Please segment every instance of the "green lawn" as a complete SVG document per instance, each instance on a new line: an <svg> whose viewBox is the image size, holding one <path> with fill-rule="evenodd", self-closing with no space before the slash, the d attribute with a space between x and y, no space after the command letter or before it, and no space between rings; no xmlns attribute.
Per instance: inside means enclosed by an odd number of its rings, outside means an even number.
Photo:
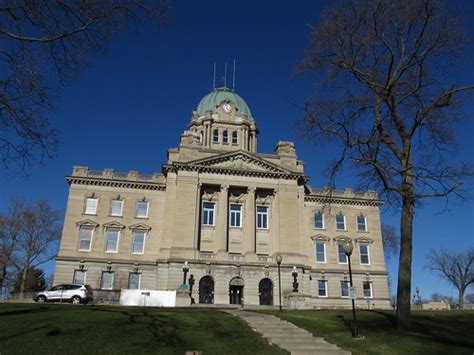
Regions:
<svg viewBox="0 0 474 355"><path fill-rule="evenodd" d="M109 354L140 354L144 353L167 354L183 354L188 350L199 350L206 354L288 354L284 351L268 345L247 326L245 322L231 315L213 309L147 308L108 306L90 306L58 304L0 304L0 354L94 354L98 353Z"/></svg>
<svg viewBox="0 0 474 355"><path fill-rule="evenodd" d="M348 310L307 310L303 311L283 311L280 316L279 311L265 311L263 312L276 315L306 329L316 335L323 337L328 341L356 354L474 354L474 311L413 311L413 326L411 332L399 332L394 329L394 313L388 311L384 312L374 311L358 311L357 315L360 332L365 338L364 340L356 340L352 338L348 325L352 318L352 312Z"/></svg>

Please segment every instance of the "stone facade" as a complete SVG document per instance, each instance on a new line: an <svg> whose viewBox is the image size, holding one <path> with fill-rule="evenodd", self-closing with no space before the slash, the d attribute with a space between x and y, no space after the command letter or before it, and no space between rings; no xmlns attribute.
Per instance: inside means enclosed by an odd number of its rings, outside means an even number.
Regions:
<svg viewBox="0 0 474 355"><path fill-rule="evenodd" d="M193 295L197 303L230 304L244 301L246 305L278 305L278 269L274 258L277 253L282 254L281 283L283 303L292 306L292 270L295 265L298 275L298 307L319 308L351 307L346 284L349 279L347 261L339 248L340 243L351 239L355 247L351 258L358 308L389 308L389 296L381 235L380 208L382 203L373 191L358 193L351 190L337 191L311 188L304 173L304 163L297 159L294 143L278 141L274 154L257 153L257 128L249 109L240 97L231 90L220 88L206 96L199 105L200 112L193 112L189 129L182 134L179 146L168 150L168 160L162 167L162 172L144 176L138 172L118 173L111 169L98 171L76 166L66 179L70 187L61 245L56 261L55 283L84 282L92 286L99 298L117 299L122 288L135 288L157 290L176 290L183 281L183 263L188 260L189 273L194 279Z"/></svg>

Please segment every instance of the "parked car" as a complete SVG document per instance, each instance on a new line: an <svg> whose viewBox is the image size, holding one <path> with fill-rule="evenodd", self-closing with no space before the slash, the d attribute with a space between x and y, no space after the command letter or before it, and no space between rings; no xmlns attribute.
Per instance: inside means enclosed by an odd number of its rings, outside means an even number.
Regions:
<svg viewBox="0 0 474 355"><path fill-rule="evenodd" d="M74 304L86 304L91 301L93 301L93 293L92 289L89 285L71 284L60 284L46 291L41 291L34 294L33 297L34 300L39 303L50 302L70 302Z"/></svg>

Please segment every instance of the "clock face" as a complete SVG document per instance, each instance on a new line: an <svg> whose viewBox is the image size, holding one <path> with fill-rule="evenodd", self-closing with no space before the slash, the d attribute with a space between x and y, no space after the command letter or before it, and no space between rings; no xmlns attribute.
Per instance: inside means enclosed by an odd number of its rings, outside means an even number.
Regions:
<svg viewBox="0 0 474 355"><path fill-rule="evenodd" d="M227 113L231 112L232 108L230 104L226 103L227 104L224 104L222 108L223 108L223 111Z"/></svg>

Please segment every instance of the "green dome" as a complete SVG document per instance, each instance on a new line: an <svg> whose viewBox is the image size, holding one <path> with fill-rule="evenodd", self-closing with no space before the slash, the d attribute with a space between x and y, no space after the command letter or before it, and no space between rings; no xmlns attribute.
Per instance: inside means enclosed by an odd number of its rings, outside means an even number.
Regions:
<svg viewBox="0 0 474 355"><path fill-rule="evenodd" d="M245 101L236 93L232 90L226 87L222 87L213 90L213 91L202 98L198 105L196 111L200 117L204 116L206 111L211 111L215 114L217 112L216 108L222 101L227 100L231 101L237 109L237 114L241 114L243 113L247 114L250 121L254 121L251 115L251 111Z"/></svg>

